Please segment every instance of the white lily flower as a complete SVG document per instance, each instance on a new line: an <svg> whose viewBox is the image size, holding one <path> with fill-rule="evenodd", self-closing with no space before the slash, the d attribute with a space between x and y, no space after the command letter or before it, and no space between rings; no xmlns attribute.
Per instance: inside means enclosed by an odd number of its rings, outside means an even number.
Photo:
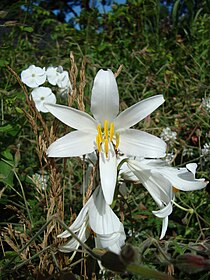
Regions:
<svg viewBox="0 0 210 280"><path fill-rule="evenodd" d="M99 154L99 164L101 183L105 199L108 204L112 203L115 188L117 173L117 155L118 151L125 154L144 157L157 158L165 156L166 145L164 141L157 137L145 132L130 128L150 114L165 101L162 95L154 96L139 102L124 111L118 115L119 111L119 97L117 85L115 77L111 70L100 70L95 77L91 99L91 108L94 118L86 113L67 106L47 104L46 106L49 111L62 122L76 130L68 134L51 144L47 151L49 157L68 157L79 156L90 153L96 150Z"/></svg>
<svg viewBox="0 0 210 280"><path fill-rule="evenodd" d="M93 194L83 207L76 219L73 223L69 228L77 235L82 242L85 242L88 238L92 229L93 233L94 232L96 247L103 248L114 252L119 253L121 248L125 243L125 237L124 229L122 224L116 215L110 207L105 201L101 188L97 188ZM65 252L69 252L78 248L80 244L76 240L72 238L68 243L60 247L60 251ZM71 235L67 230L57 236L61 238L66 238Z"/></svg>
<svg viewBox="0 0 210 280"><path fill-rule="evenodd" d="M46 80L46 74L45 67L43 68L37 67L34 65L32 65L27 68L27 69L22 71L21 74L21 79L23 83L24 83L31 88L35 88L43 84Z"/></svg>
<svg viewBox="0 0 210 280"><path fill-rule="evenodd" d="M44 112L44 113L48 112L48 110L45 106L46 101L48 103L55 104L56 102L56 97L53 93L51 89L47 87L36 87L31 93L32 98L38 111Z"/></svg>
<svg viewBox="0 0 210 280"><path fill-rule="evenodd" d="M133 172L136 178L138 178L139 182L143 184L158 205L161 210L155 211L152 213L158 217L163 219L162 226L162 230L160 238L161 240L165 235L168 224L168 217L172 212L172 202L175 196L174 192L174 188L184 191L189 191L198 190L204 188L206 185L205 179L195 179L195 174L197 166L195 163L187 164L185 168L176 168L167 166L163 160L149 160L145 159L135 160L128 160L127 165L129 169ZM131 176L128 177L131 178Z"/></svg>

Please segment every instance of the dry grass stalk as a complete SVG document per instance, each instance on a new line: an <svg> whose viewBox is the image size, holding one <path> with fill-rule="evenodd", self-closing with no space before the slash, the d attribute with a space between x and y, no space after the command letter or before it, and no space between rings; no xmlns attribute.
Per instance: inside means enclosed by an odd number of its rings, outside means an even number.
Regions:
<svg viewBox="0 0 210 280"><path fill-rule="evenodd" d="M80 80L79 89L78 102L78 106L79 110L84 111L85 111L85 106L83 101L84 93L84 89L86 84L85 69L86 63L86 59L84 56L82 63L80 71Z"/></svg>
<svg viewBox="0 0 210 280"><path fill-rule="evenodd" d="M69 93L68 100L68 106L70 106L71 107L76 97L77 93L77 81L78 69L76 65L74 57L73 52L70 52L70 61L71 65L70 74L70 78L72 85L72 90L70 95Z"/></svg>
<svg viewBox="0 0 210 280"><path fill-rule="evenodd" d="M114 75L116 79L120 74L123 68L123 65L120 65L116 73Z"/></svg>

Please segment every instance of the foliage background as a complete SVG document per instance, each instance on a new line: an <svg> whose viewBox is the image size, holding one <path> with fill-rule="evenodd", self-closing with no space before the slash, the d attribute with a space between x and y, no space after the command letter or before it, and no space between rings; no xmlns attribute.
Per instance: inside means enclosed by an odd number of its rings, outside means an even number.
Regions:
<svg viewBox="0 0 210 280"><path fill-rule="evenodd" d="M86 80L84 92L84 105L89 112L91 88L94 76L99 68L110 68L115 72L122 63L124 65L118 79L118 83L122 110L141 99L157 94L162 93L166 100L165 104L143 123L139 127L160 136L163 128L168 127L177 132L177 138L173 145L168 144L168 152L173 154L172 165L183 166L189 162L196 162L198 166L197 176L209 178L209 153L205 158L202 154L202 149L205 143L209 143L209 109L202 105L203 98L209 98L210 86L210 48L210 1L187 1L127 0L125 4L120 4L110 1L85 1L49 1L0 1L0 87L1 105L0 148L1 158L0 165L1 201L1 220L2 232L1 239L2 255L1 266L9 270L24 261L23 256L11 261L18 251L40 228L46 221L47 206L46 201L50 202L50 188L52 180L48 184L47 193L37 192L37 186L31 179L35 173L42 173L45 168L37 155L39 151L36 144L39 138L45 136L41 120L36 116L37 132L26 118L25 110L29 110L24 93L17 80L8 68L13 69L18 75L31 64L42 67L62 65L66 70L74 65L68 56L73 52L78 69L81 69L82 61L86 61ZM204 242L209 239L210 217L210 205L209 186L204 191L178 194L178 200L183 207L195 209L192 216L175 207L171 216L166 238L171 247L169 251L172 258L190 248L179 244ZM125 221L126 232L133 231L128 241L138 247L150 236L158 239L162 222L152 216L151 211L155 206L140 186L129 188L129 197L126 204L122 202L116 205L115 209ZM49 165L58 172L61 184L65 189L65 222L69 223L82 206L82 199L79 201L79 187L82 181L82 163L72 159L65 162L54 162ZM40 265L38 257L33 260L30 272L27 265L11 273L13 279L34 279L40 275L54 275L52 279L58 279L55 262L47 262L47 269L34 269ZM152 256L154 248L150 248L143 262L162 271L167 271L167 265L163 265L157 257ZM190 279L191 275L176 267L174 276L178 279ZM39 245L43 237L41 233L36 243L30 250L30 257L40 251ZM208 279L209 275L207 264L202 271L195 271L200 279ZM59 123L55 123L57 137L63 135L66 128ZM59 256L58 266L60 270L67 266L66 257ZM52 124L54 119L48 114L43 114L44 122ZM202 254L209 260L210 245L207 246L206 252ZM53 238L47 242L55 243L56 230ZM78 275L77 267L73 267L73 274ZM78 106L75 98L73 105ZM76 83L80 83L78 74ZM64 105L66 100L60 100ZM5 233L9 239L5 240ZM108 12L103 11L110 7ZM21 234L26 236L21 239Z"/></svg>

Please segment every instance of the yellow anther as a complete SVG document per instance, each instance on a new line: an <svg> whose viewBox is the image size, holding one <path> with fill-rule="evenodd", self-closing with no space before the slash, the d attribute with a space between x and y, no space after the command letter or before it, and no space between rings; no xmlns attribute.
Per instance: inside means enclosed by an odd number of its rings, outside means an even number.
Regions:
<svg viewBox="0 0 210 280"><path fill-rule="evenodd" d="M101 125L99 124L98 123L97 128L99 140L101 143L103 138L102 134Z"/></svg>
<svg viewBox="0 0 210 280"><path fill-rule="evenodd" d="M115 149L117 150L119 146L120 140L120 136L118 132L116 135L116 140Z"/></svg>
<svg viewBox="0 0 210 280"><path fill-rule="evenodd" d="M98 151L99 153L101 150L101 141L100 136L98 133L96 136L96 143Z"/></svg>
<svg viewBox="0 0 210 280"><path fill-rule="evenodd" d="M109 124L108 120L105 120L104 123L104 131L105 139L108 139L108 126Z"/></svg>
<svg viewBox="0 0 210 280"><path fill-rule="evenodd" d="M105 150L106 158L108 158L108 154L109 146L108 148L109 144L108 138L107 140L106 138L104 141L104 146Z"/></svg>
<svg viewBox="0 0 210 280"><path fill-rule="evenodd" d="M114 123L111 123L110 126L110 141L114 140L113 139L114 133Z"/></svg>

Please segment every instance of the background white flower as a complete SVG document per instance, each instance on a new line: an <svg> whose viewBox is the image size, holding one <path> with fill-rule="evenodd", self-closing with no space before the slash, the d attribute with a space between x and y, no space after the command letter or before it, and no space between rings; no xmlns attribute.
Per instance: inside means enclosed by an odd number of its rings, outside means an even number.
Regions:
<svg viewBox="0 0 210 280"><path fill-rule="evenodd" d="M62 66L55 67L51 66L47 68L46 73L48 82L53 85L57 85L59 88L59 90L58 90L61 95L61 96L65 97L65 95L68 95L72 90L72 86L70 80L68 71L64 71Z"/></svg>
<svg viewBox="0 0 210 280"><path fill-rule="evenodd" d="M176 139L177 133L173 131L168 127L164 128L160 136L161 138L162 139L167 142L169 143L173 143Z"/></svg>
<svg viewBox="0 0 210 280"><path fill-rule="evenodd" d="M48 67L46 71L46 75L48 82L52 85L56 85L58 81L60 74L60 69L59 67L55 67L52 66Z"/></svg>
<svg viewBox="0 0 210 280"><path fill-rule="evenodd" d="M210 97L206 97L202 99L202 103L203 109L204 107L206 111L209 112L210 112Z"/></svg>
<svg viewBox="0 0 210 280"><path fill-rule="evenodd" d="M21 79L23 83L24 83L31 88L35 88L43 84L46 80L46 74L45 67L43 68L37 67L34 65L32 65L27 68L27 69L22 71L21 74Z"/></svg>
<svg viewBox="0 0 210 280"><path fill-rule="evenodd" d="M44 113L48 112L48 110L44 105L45 102L53 104L57 103L56 102L56 97L53 93L51 89L47 87L37 87L39 88L35 88L31 93L32 98L38 111L44 112Z"/></svg>

